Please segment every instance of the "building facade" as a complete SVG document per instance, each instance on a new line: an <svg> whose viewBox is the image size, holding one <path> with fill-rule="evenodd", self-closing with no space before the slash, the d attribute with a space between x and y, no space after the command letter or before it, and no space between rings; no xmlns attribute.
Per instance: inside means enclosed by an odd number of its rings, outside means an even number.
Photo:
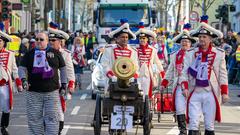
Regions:
<svg viewBox="0 0 240 135"><path fill-rule="evenodd" d="M232 13L232 22L231 20L232 24L232 30L238 32L240 32L240 22L239 24L240 20L240 0L233 0L232 2L234 3L232 4L236 6L236 11Z"/></svg>

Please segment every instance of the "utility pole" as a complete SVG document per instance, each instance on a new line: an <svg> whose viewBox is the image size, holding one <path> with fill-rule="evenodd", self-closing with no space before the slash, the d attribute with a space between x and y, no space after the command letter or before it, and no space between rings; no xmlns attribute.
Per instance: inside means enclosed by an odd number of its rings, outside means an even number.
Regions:
<svg viewBox="0 0 240 135"><path fill-rule="evenodd" d="M72 20L73 28L73 33L75 30L75 8L76 0L73 0L73 8L72 6L73 10L72 8L73 14Z"/></svg>
<svg viewBox="0 0 240 135"><path fill-rule="evenodd" d="M31 32L34 32L35 30L35 12L34 8L35 10L35 5L33 1L32 0L30 1L30 5L31 19Z"/></svg>
<svg viewBox="0 0 240 135"><path fill-rule="evenodd" d="M175 28L175 32L179 31L178 30L178 26L179 24L180 14L181 8L182 0L179 0L178 11L176 24Z"/></svg>

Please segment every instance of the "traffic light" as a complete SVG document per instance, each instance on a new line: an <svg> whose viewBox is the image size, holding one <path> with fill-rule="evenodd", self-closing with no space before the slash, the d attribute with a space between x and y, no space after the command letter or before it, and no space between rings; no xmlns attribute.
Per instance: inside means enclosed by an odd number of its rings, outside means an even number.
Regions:
<svg viewBox="0 0 240 135"><path fill-rule="evenodd" d="M222 13L222 7L224 7L220 5L218 8L218 9L215 10L217 14L214 16L218 19L219 19L223 16L222 15L221 11Z"/></svg>
<svg viewBox="0 0 240 135"><path fill-rule="evenodd" d="M235 12L236 10L236 6L234 5L228 5L230 6L230 10L231 12Z"/></svg>
<svg viewBox="0 0 240 135"><path fill-rule="evenodd" d="M11 9L9 7L11 3L7 0L2 0L2 19L5 20L9 19L10 17L10 13Z"/></svg>
<svg viewBox="0 0 240 135"><path fill-rule="evenodd" d="M228 5L223 5L221 10L222 14L221 12L222 20L223 25L224 24L228 24L229 14L229 10Z"/></svg>

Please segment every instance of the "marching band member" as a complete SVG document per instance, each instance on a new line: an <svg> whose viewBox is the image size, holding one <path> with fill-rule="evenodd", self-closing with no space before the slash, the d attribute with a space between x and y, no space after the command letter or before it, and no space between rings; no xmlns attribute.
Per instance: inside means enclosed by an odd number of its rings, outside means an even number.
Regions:
<svg viewBox="0 0 240 135"><path fill-rule="evenodd" d="M139 25L140 25L139 28L140 28L135 34L139 39L139 46L137 46L137 50L139 62L139 68L141 69L145 62L147 68L146 72L149 72L148 83L144 81L143 84L139 85L141 86L149 84L149 86L146 93L147 93L150 99L152 98L152 93L153 87L156 87L158 82L155 80L153 70L154 65L155 63L158 71L158 72L162 78L164 77L165 73L161 62L158 58L156 49L148 44L149 38L149 37L156 38L156 34L152 31L145 29L144 28L143 22L140 22Z"/></svg>
<svg viewBox="0 0 240 135"><path fill-rule="evenodd" d="M166 73L166 75L161 84L161 86L164 87L160 89L166 88L169 84L170 80L173 80L173 111L176 111L177 118L179 130L180 130L180 134L178 135L187 135L186 120L185 116L186 106L186 96L180 85L179 80L179 76L182 74L184 58L187 50L190 49L191 45L196 42L190 35L189 30L191 27L191 25L189 24L185 24L182 32L173 39L174 42L179 44L181 45L181 49L177 51L172 53L170 56L171 61Z"/></svg>
<svg viewBox="0 0 240 135"><path fill-rule="evenodd" d="M191 35L194 37L198 37L199 39L198 47L193 48L188 50L184 59L184 67L183 72L181 77L180 75L180 81L185 95L189 95L187 102L187 121L189 121L189 135L199 135L200 133L199 131L200 117L203 113L204 119L205 131L205 135L214 135L214 124L215 120L219 122L221 121L220 107L221 97L224 104L229 99L228 92L228 80L226 67L225 56L224 50L219 48L215 48L213 44L213 38L222 38L223 36L222 32L219 31L207 24L208 16L202 16L200 26L195 30L191 31Z"/></svg>
<svg viewBox="0 0 240 135"><path fill-rule="evenodd" d="M12 88L13 90L12 78L13 80L14 78L16 83L18 91L22 91L23 90L21 81L19 78L18 74L18 70L15 59L15 55L14 52L6 50L5 47L6 47L6 43L11 41L12 40L10 36L3 32L4 26L1 22L0 27L1 27L0 34L0 106L2 111L1 124L1 131L2 135L9 135L7 128L9 126L10 110L12 109L13 103L13 93Z"/></svg>
<svg viewBox="0 0 240 135"><path fill-rule="evenodd" d="M74 71L72 59L71 53L69 50L65 49L62 48L61 43L63 39L67 40L69 37L69 35L63 31L58 29L57 30L58 26L59 25L52 22L51 21L50 26L48 29L49 33L49 41L52 47L57 50L60 51L63 57L64 61L66 65L67 77L68 83L68 87L69 93L73 93L74 91L75 76ZM64 95L60 95L61 107L59 107L59 117L60 121L59 126L59 135L60 135L62 130L64 127L64 113L66 110L66 105L64 97L65 94L68 94L66 93L61 93L60 91L60 94L64 94Z"/></svg>
<svg viewBox="0 0 240 135"><path fill-rule="evenodd" d="M102 65L107 77L112 79L112 81L116 81L117 79L112 70L112 67L115 60L121 57L128 57L132 59L137 68L137 72L138 70L138 58L136 49L135 49L129 45L128 44L128 40L131 39L136 39L136 37L135 35L130 29L126 19L121 19L121 26L115 30L110 33L109 32L109 37L112 38L116 38L116 40L117 44L109 46L106 47L102 57ZM134 76L135 80L138 76L138 73L136 72Z"/></svg>

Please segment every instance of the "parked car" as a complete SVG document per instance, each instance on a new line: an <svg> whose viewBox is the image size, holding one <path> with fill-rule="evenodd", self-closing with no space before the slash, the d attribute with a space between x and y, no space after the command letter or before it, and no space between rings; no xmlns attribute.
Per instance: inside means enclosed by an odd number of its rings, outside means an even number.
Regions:
<svg viewBox="0 0 240 135"><path fill-rule="evenodd" d="M90 68L92 71L91 77L92 79L91 83L92 87L92 99L96 99L96 94L98 93L103 94L105 89L106 88L108 83L108 79L105 74L104 74L102 65L101 64L102 53L101 52L98 56L97 60L94 59L88 60L88 64L90 65Z"/></svg>

